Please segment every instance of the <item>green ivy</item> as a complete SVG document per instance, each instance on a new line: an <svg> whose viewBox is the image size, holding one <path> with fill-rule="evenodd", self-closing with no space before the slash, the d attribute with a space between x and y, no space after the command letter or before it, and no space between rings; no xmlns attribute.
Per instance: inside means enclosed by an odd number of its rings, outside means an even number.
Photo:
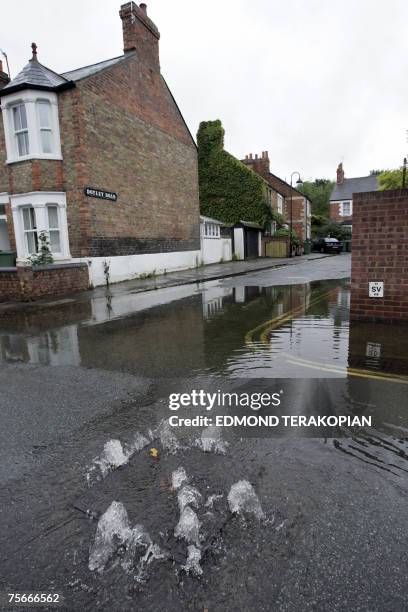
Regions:
<svg viewBox="0 0 408 612"><path fill-rule="evenodd" d="M266 200L266 185L264 180L241 162L224 150L224 130L220 120L200 122L197 136L200 204L200 209L202 214L222 221L229 224L233 224L242 220L259 223L263 228L271 219L271 212Z"/></svg>

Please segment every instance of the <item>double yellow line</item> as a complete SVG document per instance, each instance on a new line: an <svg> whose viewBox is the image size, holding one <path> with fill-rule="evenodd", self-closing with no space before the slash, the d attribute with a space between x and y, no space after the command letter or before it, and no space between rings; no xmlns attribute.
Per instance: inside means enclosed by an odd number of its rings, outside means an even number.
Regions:
<svg viewBox="0 0 408 612"><path fill-rule="evenodd" d="M358 368L345 368L334 366L327 366L326 364L305 359L282 352L281 356L286 357L286 361L294 365L299 365L304 367L316 369L322 371L359 377L398 383L403 384L408 384L408 377L403 375L378 372L374 372Z"/></svg>
<svg viewBox="0 0 408 612"><path fill-rule="evenodd" d="M254 336L260 333L260 341L265 344L268 343L268 339L269 333L281 325L291 320L296 316L303 313L305 309L304 303L301 305L285 313L263 323L246 333L245 338L245 342L249 344L254 342ZM332 290L319 295L308 303L308 308L319 302L330 295L334 291Z"/></svg>
<svg viewBox="0 0 408 612"><path fill-rule="evenodd" d="M340 374L370 379L376 380L380 380L402 384L408 384L408 377L402 375L378 372L373 372L358 368L343 368L314 361L305 359L282 352L280 355L285 358L288 363L331 373ZM254 336L259 335L260 341L264 344L268 344L270 332L285 323L291 320L296 316L303 313L305 309L303 304L285 313L263 323L246 333L244 341L248 344L254 344ZM329 291L319 295L308 303L309 308L329 296L333 292L333 288Z"/></svg>

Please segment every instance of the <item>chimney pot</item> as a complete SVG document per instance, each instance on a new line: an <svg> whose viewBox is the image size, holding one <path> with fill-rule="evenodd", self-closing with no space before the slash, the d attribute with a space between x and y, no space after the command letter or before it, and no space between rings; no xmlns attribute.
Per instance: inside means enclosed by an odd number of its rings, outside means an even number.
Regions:
<svg viewBox="0 0 408 612"><path fill-rule="evenodd" d="M146 4L142 3L138 6L132 1L122 5L119 13L122 23L124 50L125 53L136 50L138 54L138 59L140 63L145 69L149 69L158 72L160 71L159 56L159 48L158 43L160 36L159 32L156 26L147 15Z"/></svg>
<svg viewBox="0 0 408 612"><path fill-rule="evenodd" d="M337 168L337 184L343 184L345 175L343 168L343 164L341 163L340 162Z"/></svg>

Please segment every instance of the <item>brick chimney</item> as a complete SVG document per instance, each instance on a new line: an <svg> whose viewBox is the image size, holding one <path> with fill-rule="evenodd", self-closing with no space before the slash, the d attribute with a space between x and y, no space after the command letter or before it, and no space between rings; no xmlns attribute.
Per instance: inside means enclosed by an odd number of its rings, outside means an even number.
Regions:
<svg viewBox="0 0 408 612"><path fill-rule="evenodd" d="M10 80L8 75L7 73L3 71L3 65L1 59L0 62L0 89L4 87Z"/></svg>
<svg viewBox="0 0 408 612"><path fill-rule="evenodd" d="M268 153L268 151L262 151L260 157L256 153L254 159L252 153L246 156L242 162L253 170L253 171L266 178L270 171L270 163Z"/></svg>
<svg viewBox="0 0 408 612"><path fill-rule="evenodd" d="M344 181L345 176L342 163L339 163L338 167L337 168L337 184L342 184Z"/></svg>
<svg viewBox="0 0 408 612"><path fill-rule="evenodd" d="M159 42L160 35L156 26L147 15L147 9L146 4L141 3L138 7L134 2L129 2L121 6L119 14L122 21L124 52L136 51L141 62L147 67L155 71L160 71L159 56Z"/></svg>

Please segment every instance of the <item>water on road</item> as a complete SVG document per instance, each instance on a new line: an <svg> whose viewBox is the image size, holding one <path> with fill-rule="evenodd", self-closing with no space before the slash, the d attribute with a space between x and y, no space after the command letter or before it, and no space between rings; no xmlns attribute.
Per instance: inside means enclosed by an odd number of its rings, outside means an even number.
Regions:
<svg viewBox="0 0 408 612"><path fill-rule="evenodd" d="M345 610L402 610L408 605L406 511L408 461L407 420L408 334L392 326L357 324L349 322L349 257L343 256L217 281L140 293L113 288L90 299L61 300L50 306L0 312L1 447L2 575L5 589L62 592L70 610ZM238 384L254 380L296 379L307 391L309 380L327 379L330 399L353 414L373 414L376 427L356 432L338 431L333 438L313 438L290 434L269 438L242 438L215 430L195 429L183 436L168 426L168 392L213 380Z"/></svg>

